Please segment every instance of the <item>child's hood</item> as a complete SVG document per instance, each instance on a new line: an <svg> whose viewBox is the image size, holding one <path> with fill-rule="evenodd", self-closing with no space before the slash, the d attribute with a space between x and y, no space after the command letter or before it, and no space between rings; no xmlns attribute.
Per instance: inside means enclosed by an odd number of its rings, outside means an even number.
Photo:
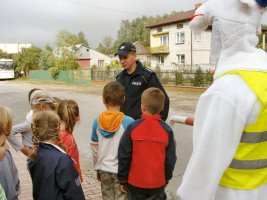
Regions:
<svg viewBox="0 0 267 200"><path fill-rule="evenodd" d="M107 112L102 112L98 118L99 128L100 133L105 137L109 137L113 135L120 127L122 123L124 116L125 115L121 112L113 112L105 111Z"/></svg>

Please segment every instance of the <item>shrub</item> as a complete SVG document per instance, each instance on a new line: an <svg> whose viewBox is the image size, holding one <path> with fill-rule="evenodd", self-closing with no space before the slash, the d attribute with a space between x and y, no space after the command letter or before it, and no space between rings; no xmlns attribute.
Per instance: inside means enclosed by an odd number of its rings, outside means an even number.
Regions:
<svg viewBox="0 0 267 200"><path fill-rule="evenodd" d="M184 77L182 72L176 72L176 85L183 85L184 81Z"/></svg>
<svg viewBox="0 0 267 200"><path fill-rule="evenodd" d="M212 83L213 81L213 74L211 70L207 70L205 74L205 81L208 83Z"/></svg>
<svg viewBox="0 0 267 200"><path fill-rule="evenodd" d="M193 86L198 87L203 86L204 84L204 79L205 81L202 69L199 67L198 67L195 73L195 75L193 79L192 80Z"/></svg>
<svg viewBox="0 0 267 200"><path fill-rule="evenodd" d="M56 80L58 77L60 72L59 68L55 67L51 67L50 69L49 67L49 73L50 71L51 75L53 78L54 79Z"/></svg>

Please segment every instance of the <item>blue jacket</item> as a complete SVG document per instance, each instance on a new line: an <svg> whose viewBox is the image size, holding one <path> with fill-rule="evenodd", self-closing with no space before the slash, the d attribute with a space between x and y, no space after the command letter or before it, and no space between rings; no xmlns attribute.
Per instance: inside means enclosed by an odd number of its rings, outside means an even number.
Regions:
<svg viewBox="0 0 267 200"><path fill-rule="evenodd" d="M44 143L40 143L37 152L37 156L36 160L29 163L29 168L33 184L33 196L34 200L83 200L85 199L83 191L80 182L79 176L73 165L73 162L69 156L58 149L52 145Z"/></svg>

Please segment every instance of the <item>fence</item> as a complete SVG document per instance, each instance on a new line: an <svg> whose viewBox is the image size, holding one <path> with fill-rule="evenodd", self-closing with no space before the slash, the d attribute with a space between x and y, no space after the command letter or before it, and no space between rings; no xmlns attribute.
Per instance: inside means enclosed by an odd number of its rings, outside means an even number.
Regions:
<svg viewBox="0 0 267 200"><path fill-rule="evenodd" d="M91 75L91 70L61 70L56 78L53 78L51 74L48 70L31 70L29 74L29 78L35 80L58 80L67 82L71 83L75 83L86 84L90 82L92 74Z"/></svg>
<svg viewBox="0 0 267 200"><path fill-rule="evenodd" d="M30 79L41 80L58 80L73 83L77 83L86 84L92 81L100 80L98 81L111 81L115 80L116 76L121 71L110 71L80 70L61 70L56 79L54 79L49 71L45 70L31 70L29 74ZM173 85L175 86L180 85L187 86L204 87L208 87L212 83L213 79L213 74L210 72L202 73L204 72L191 72L169 71L159 71L161 72L156 72L157 76L162 84L167 85Z"/></svg>
<svg viewBox="0 0 267 200"><path fill-rule="evenodd" d="M167 85L176 85L174 86L181 85L188 86L203 87L207 87L212 83L213 79L213 74L210 72L203 73L193 72L188 72L168 71L162 71L160 72L156 72L157 76L162 84ZM115 79L117 75L120 71L92 71L92 80L99 80L108 81L115 80Z"/></svg>

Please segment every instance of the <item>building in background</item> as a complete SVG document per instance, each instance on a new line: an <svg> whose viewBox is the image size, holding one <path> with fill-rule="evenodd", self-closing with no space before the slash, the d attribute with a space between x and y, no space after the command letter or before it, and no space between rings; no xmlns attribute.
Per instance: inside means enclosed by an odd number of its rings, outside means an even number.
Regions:
<svg viewBox="0 0 267 200"><path fill-rule="evenodd" d="M111 61L110 57L93 49L85 45L81 44L78 44L67 48L69 52L70 51L71 51L75 52L77 59L76 61L81 68L82 69L90 69L94 66L99 69L104 69L105 66L110 65ZM59 57L61 56L61 50L57 49L55 49L54 52L55 55Z"/></svg>
<svg viewBox="0 0 267 200"><path fill-rule="evenodd" d="M137 41L132 44L136 47L136 52L137 58L139 61L145 65L148 65L146 64L150 63L150 56L149 56L147 47L146 47L141 43L143 42Z"/></svg>
<svg viewBox="0 0 267 200"><path fill-rule="evenodd" d="M22 48L28 48L32 47L32 44L15 43L0 43L0 49L3 51L8 53L9 54L14 55L20 52Z"/></svg>
<svg viewBox="0 0 267 200"><path fill-rule="evenodd" d="M189 23L190 19L195 13L195 9L185 12L181 12L161 20L156 23L150 25L146 28L150 28L150 45L151 63L151 67L154 68L158 66L163 70L195 70L199 66L204 70L214 68L209 63L210 48L211 42L211 27L210 27L199 35L194 35L189 27ZM200 5L197 3L196 7Z"/></svg>

